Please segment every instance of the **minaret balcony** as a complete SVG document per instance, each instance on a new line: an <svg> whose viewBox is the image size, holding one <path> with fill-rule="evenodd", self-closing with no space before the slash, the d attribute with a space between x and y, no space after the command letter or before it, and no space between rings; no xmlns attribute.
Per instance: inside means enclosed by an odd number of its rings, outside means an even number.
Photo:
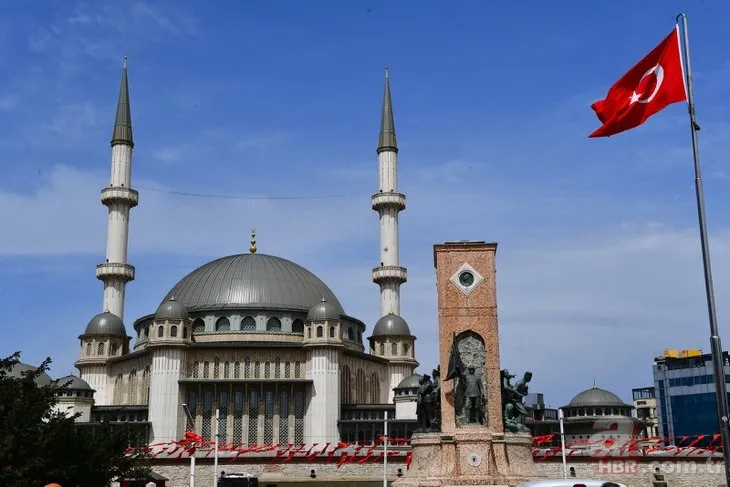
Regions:
<svg viewBox="0 0 730 487"><path fill-rule="evenodd" d="M120 263L107 263L109 262L97 265L96 272L97 279L104 281L108 278L122 280L127 282L135 279L135 269L132 265Z"/></svg>
<svg viewBox="0 0 730 487"><path fill-rule="evenodd" d="M106 187L101 192L101 203L107 206L116 203L120 203L128 205L129 207L133 207L137 206L139 198L138 192L133 189L122 187Z"/></svg>
<svg viewBox="0 0 730 487"><path fill-rule="evenodd" d="M385 281L398 281L402 283L407 282L407 272L406 268L398 266L383 266L379 267L373 268L372 273L374 283L379 283Z"/></svg>
<svg viewBox="0 0 730 487"><path fill-rule="evenodd" d="M404 210L406 206L406 197L404 194L396 192L380 192L373 195L371 199L372 209L378 211L382 208L386 208L390 207L400 211Z"/></svg>

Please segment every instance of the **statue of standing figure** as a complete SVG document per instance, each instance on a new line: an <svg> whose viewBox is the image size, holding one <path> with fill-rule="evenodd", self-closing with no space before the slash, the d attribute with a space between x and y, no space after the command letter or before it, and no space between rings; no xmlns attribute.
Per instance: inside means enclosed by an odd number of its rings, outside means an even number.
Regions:
<svg viewBox="0 0 730 487"><path fill-rule="evenodd" d="M501 370L503 412L505 429L511 432L530 432L526 424L527 411L523 403L524 398L528 393L528 384L532 377L532 373L528 371L524 373L523 378L513 385L511 381L515 376L510 374L508 369Z"/></svg>
<svg viewBox="0 0 730 487"><path fill-rule="evenodd" d="M440 405L440 365L433 372L433 382L428 374L424 375L419 381L419 388L417 394L417 407L416 411L417 417L417 431L422 432L440 431L441 416Z"/></svg>

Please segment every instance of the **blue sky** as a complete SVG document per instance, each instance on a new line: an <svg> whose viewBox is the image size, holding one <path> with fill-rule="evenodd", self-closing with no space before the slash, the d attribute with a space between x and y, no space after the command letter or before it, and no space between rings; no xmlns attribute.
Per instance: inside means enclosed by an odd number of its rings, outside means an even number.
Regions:
<svg viewBox="0 0 730 487"><path fill-rule="evenodd" d="M498 287L502 364L512 370L534 370L533 391L545 392L547 402L557 407L594 382L630 400L630 388L650 384L652 357L669 347L709 349L686 107L681 104L671 106L634 131L598 141L586 138L599 124L589 107L612 83L670 32L678 11L688 14L702 159L720 325L726 344L730 339L730 216L725 210L730 202L730 56L726 48L730 5L723 1L585 2L457 2L337 2L219 2L205 7L200 2L34 2L32 7L9 1L0 6L0 236L1 355L22 351L24 362L37 363L51 354L53 376L74 372L79 336L91 316L102 311L102 288L93 271L104 258L107 214L98 197L110 174L110 139L123 53L127 52L135 142L133 186L140 190L140 205L132 211L129 260L137 269L137 279L128 286L125 322L152 311L175 282L200 265L219 256L247 251L250 228L257 227L259 252L290 258L318 274L336 293L349 313L372 325L378 316L378 290L369 275L378 258L378 222L368 200L377 187L376 145L385 65L390 65L400 157L400 185L409 205L401 217L401 257L410 277L402 289L402 313L418 337L416 353L427 371L438 347L432 245L450 239L498 241ZM240 199L185 196L168 191L236 196Z"/></svg>

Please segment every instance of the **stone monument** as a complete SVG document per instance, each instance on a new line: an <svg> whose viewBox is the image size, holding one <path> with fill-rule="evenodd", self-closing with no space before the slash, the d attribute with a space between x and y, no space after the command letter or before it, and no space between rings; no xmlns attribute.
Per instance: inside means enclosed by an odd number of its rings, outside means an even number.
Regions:
<svg viewBox="0 0 730 487"><path fill-rule="evenodd" d="M393 483L393 487L441 487L453 485L502 485L513 486L525 481L538 479L531 452L532 438L525 424L526 411L521 399L526 395L531 373L527 372L521 380L512 385L510 372L500 369L500 362L496 296L495 243L460 241L434 245L434 261L437 277L440 364L434 372L436 378L445 370L445 376L433 382L425 375L419 393L419 431L412 436L412 463L406 475ZM438 390L439 400L433 395Z"/></svg>

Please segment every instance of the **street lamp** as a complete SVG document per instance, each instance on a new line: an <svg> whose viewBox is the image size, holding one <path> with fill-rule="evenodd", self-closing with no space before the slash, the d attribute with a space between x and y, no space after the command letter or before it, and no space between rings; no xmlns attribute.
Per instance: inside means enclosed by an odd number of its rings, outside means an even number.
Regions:
<svg viewBox="0 0 730 487"><path fill-rule="evenodd" d="M195 487L195 449L190 453L190 466L189 487ZM188 421L191 427L191 430L194 434L195 422L186 403L183 403L182 406L185 413Z"/></svg>

